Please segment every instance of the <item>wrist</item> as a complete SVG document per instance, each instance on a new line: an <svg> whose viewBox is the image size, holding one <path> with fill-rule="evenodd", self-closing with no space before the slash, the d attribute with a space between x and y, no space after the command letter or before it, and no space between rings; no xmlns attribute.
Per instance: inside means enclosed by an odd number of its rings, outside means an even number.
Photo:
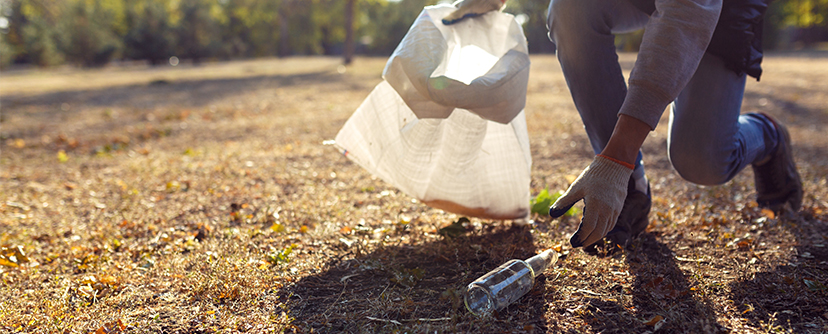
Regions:
<svg viewBox="0 0 828 334"><path fill-rule="evenodd" d="M600 154L606 157L629 164L634 165L638 155L641 146L651 130L650 126L642 121L630 116L623 114L619 116L612 134L606 146Z"/></svg>
<svg viewBox="0 0 828 334"><path fill-rule="evenodd" d="M618 164L631 170L634 170L635 167L634 164L626 162L616 159L612 157L601 154L596 155L598 156L607 159Z"/></svg>
<svg viewBox="0 0 828 334"><path fill-rule="evenodd" d="M615 159L603 156L604 155L597 155L594 159L593 163L589 166L590 174L601 179L608 181L608 184L622 184L626 187L627 182L633 171L630 164L619 162Z"/></svg>

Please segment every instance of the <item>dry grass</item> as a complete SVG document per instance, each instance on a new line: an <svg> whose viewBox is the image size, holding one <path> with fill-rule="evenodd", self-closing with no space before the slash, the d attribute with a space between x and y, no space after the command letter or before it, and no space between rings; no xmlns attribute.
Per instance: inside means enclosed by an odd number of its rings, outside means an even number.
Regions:
<svg viewBox="0 0 828 334"><path fill-rule="evenodd" d="M725 186L701 187L685 182L672 171L666 156L666 121L645 142L646 160L655 198L650 227L627 251L609 255L590 255L568 246L567 237L576 227L576 217L554 221L540 216L532 229L505 222L472 219L466 234L449 240L438 235L437 230L460 217L429 208L372 177L322 142L333 136L380 79L384 59L361 59L340 74L338 58L273 59L168 68L114 68L93 71L63 70L4 73L0 82L2 151L0 158L0 269L0 332L52 333L117 332L213 333L218 332L507 332L511 333L772 332L818 333L828 331L828 189L828 141L821 132L828 122L828 57L772 55L766 59L762 83L748 83L744 108L776 115L789 125L807 194L802 213L777 218L756 208L751 171L747 170ZM533 154L532 191L563 189L589 161L591 152L556 61L552 56L534 56L526 109ZM562 260L540 277L531 293L490 320L475 319L462 308L461 287L509 258L525 258L548 247L562 247ZM628 71L635 57L622 54L622 63Z"/></svg>

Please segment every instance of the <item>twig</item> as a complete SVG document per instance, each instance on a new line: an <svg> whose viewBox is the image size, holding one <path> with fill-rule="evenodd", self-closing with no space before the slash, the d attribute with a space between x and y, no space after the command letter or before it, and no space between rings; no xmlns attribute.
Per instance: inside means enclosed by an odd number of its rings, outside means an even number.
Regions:
<svg viewBox="0 0 828 334"><path fill-rule="evenodd" d="M327 320L327 314L328 312L334 304L336 304L344 294L345 291L347 286L343 284L342 290L340 294L338 295L336 299L333 303L328 305L328 306L322 314Z"/></svg>
<svg viewBox="0 0 828 334"><path fill-rule="evenodd" d="M378 321L382 322L391 323L398 325L402 325L403 324L395 320L391 320L381 319L369 316L366 317L366 318L373 321Z"/></svg>
<svg viewBox="0 0 828 334"><path fill-rule="evenodd" d="M426 322L432 322L445 321L449 321L452 319L449 317L444 317L442 318L426 318L410 319L404 320L402 321L411 322L417 321Z"/></svg>
<svg viewBox="0 0 828 334"><path fill-rule="evenodd" d="M701 259L693 259L681 257L675 257L677 260L685 262L696 262L700 263L703 262L707 262L707 260Z"/></svg>
<svg viewBox="0 0 828 334"><path fill-rule="evenodd" d="M580 290L576 290L576 292L580 292L596 296L602 296L602 294L601 294L584 289L578 289Z"/></svg>

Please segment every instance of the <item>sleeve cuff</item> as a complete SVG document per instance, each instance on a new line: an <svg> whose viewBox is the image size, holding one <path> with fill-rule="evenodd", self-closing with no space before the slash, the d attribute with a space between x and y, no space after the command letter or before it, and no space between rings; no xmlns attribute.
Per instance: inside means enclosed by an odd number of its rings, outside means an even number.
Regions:
<svg viewBox="0 0 828 334"><path fill-rule="evenodd" d="M635 82L631 80L625 100L620 109L618 114L623 114L637 119L649 125L652 131L656 128L661 117L666 107L673 100L666 93L655 87L648 87L648 83Z"/></svg>

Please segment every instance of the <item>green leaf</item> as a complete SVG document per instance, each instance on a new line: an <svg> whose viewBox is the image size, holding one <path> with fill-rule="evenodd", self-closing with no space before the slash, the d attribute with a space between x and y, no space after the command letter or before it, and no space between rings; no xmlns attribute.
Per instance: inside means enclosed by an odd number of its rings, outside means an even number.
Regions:
<svg viewBox="0 0 828 334"><path fill-rule="evenodd" d="M551 195L547 189L543 189L537 196L530 201L531 208L531 212L536 213L540 215L548 215L549 209L552 204L561 196L562 196L563 192L559 191ZM566 212L565 216L576 216L581 211L574 206Z"/></svg>
<svg viewBox="0 0 828 334"><path fill-rule="evenodd" d="M465 234L467 231L463 224L471 221L465 217L461 217L456 221L445 227L439 229L438 234L442 236L451 238L459 236Z"/></svg>
<svg viewBox="0 0 828 334"><path fill-rule="evenodd" d="M64 150L60 150L57 155L58 160L59 162L64 163L68 161L70 159Z"/></svg>
<svg viewBox="0 0 828 334"><path fill-rule="evenodd" d="M270 226L270 228L273 232L277 233L281 233L286 232L286 230L285 226L277 222Z"/></svg>
<svg viewBox="0 0 828 334"><path fill-rule="evenodd" d="M549 207L550 207L554 200L552 196L549 193L547 189L543 189L537 196L530 201L531 209L531 213L536 213L540 215L544 215L548 214Z"/></svg>
<svg viewBox="0 0 828 334"><path fill-rule="evenodd" d="M276 252L271 254L266 255L266 261L272 265L277 265L281 263L286 263L290 262L289 256L292 252L292 251L296 246L295 244L291 244L291 245L280 252Z"/></svg>

